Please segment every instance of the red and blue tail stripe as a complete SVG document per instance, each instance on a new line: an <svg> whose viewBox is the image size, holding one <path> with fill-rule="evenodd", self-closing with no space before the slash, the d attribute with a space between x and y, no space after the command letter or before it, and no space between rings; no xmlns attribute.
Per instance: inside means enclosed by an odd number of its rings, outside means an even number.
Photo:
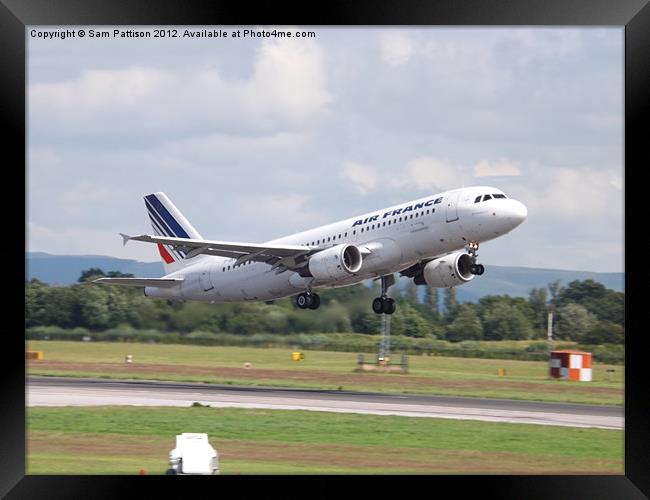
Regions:
<svg viewBox="0 0 650 500"><path fill-rule="evenodd" d="M155 194L145 196L145 203L154 231L161 236L181 238L191 238L188 234L156 196ZM168 264L185 259L186 254L184 251L176 250L169 246L165 246L158 244L160 254L164 261Z"/></svg>

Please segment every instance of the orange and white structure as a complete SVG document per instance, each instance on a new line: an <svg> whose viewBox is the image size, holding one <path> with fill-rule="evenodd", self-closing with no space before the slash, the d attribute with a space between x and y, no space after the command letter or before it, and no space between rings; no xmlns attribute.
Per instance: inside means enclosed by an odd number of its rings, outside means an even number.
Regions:
<svg viewBox="0 0 650 500"><path fill-rule="evenodd" d="M558 350L551 352L550 363L550 376L553 378L559 378L578 381L592 381L592 353L573 350Z"/></svg>

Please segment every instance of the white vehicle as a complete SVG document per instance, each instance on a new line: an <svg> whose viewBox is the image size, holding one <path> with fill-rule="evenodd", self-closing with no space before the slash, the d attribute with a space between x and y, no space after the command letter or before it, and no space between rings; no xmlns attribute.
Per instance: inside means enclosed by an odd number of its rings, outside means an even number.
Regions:
<svg viewBox="0 0 650 500"><path fill-rule="evenodd" d="M165 474L172 475L190 474L199 475L212 475L219 474L218 454L214 448L208 443L208 435L203 433L183 433L176 436L176 447L170 451L169 456L170 467Z"/></svg>
<svg viewBox="0 0 650 500"><path fill-rule="evenodd" d="M395 282L394 273L413 278L416 284L444 288L463 284L484 273L484 266L476 261L479 244L504 235L520 225L527 216L527 208L520 202L509 198L495 187L477 186L452 190L382 209L264 243L247 243L205 240L162 191L143 197L155 235L122 236L124 243L134 240L157 245L167 274L161 278L98 278L94 283L143 286L146 296L215 303L270 300L298 294L295 302L301 309L317 309L321 303L315 289L348 286L368 279L381 278L382 295L371 304L375 313L393 314L396 305L388 295L388 288Z"/></svg>

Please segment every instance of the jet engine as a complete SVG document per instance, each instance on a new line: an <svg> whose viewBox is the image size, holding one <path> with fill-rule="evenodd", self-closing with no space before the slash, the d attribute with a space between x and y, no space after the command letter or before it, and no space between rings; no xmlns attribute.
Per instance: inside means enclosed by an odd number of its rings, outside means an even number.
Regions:
<svg viewBox="0 0 650 500"><path fill-rule="evenodd" d="M433 287L441 288L457 286L468 282L473 279L475 275L470 272L470 267L472 263L472 259L469 254L462 252L456 252L428 262L424 267L421 274L415 277L415 284L426 284Z"/></svg>
<svg viewBox="0 0 650 500"><path fill-rule="evenodd" d="M356 246L348 244L342 244L320 251L312 256L309 261L308 268L311 275L318 281L328 281L346 278L360 270L362 263L362 257L360 251Z"/></svg>

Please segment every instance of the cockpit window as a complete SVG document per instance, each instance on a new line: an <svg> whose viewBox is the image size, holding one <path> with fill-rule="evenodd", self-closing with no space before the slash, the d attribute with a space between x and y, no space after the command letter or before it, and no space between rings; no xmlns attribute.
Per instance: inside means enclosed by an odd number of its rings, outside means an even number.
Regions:
<svg viewBox="0 0 650 500"><path fill-rule="evenodd" d="M498 198L499 199L504 199L507 197L503 194L493 194L492 196L496 199Z"/></svg>
<svg viewBox="0 0 650 500"><path fill-rule="evenodd" d="M480 195L475 199L474 203L477 203L481 201L482 196Z"/></svg>
<svg viewBox="0 0 650 500"><path fill-rule="evenodd" d="M484 194L483 201L491 200L490 199L492 198L491 195L487 194L485 196Z"/></svg>

